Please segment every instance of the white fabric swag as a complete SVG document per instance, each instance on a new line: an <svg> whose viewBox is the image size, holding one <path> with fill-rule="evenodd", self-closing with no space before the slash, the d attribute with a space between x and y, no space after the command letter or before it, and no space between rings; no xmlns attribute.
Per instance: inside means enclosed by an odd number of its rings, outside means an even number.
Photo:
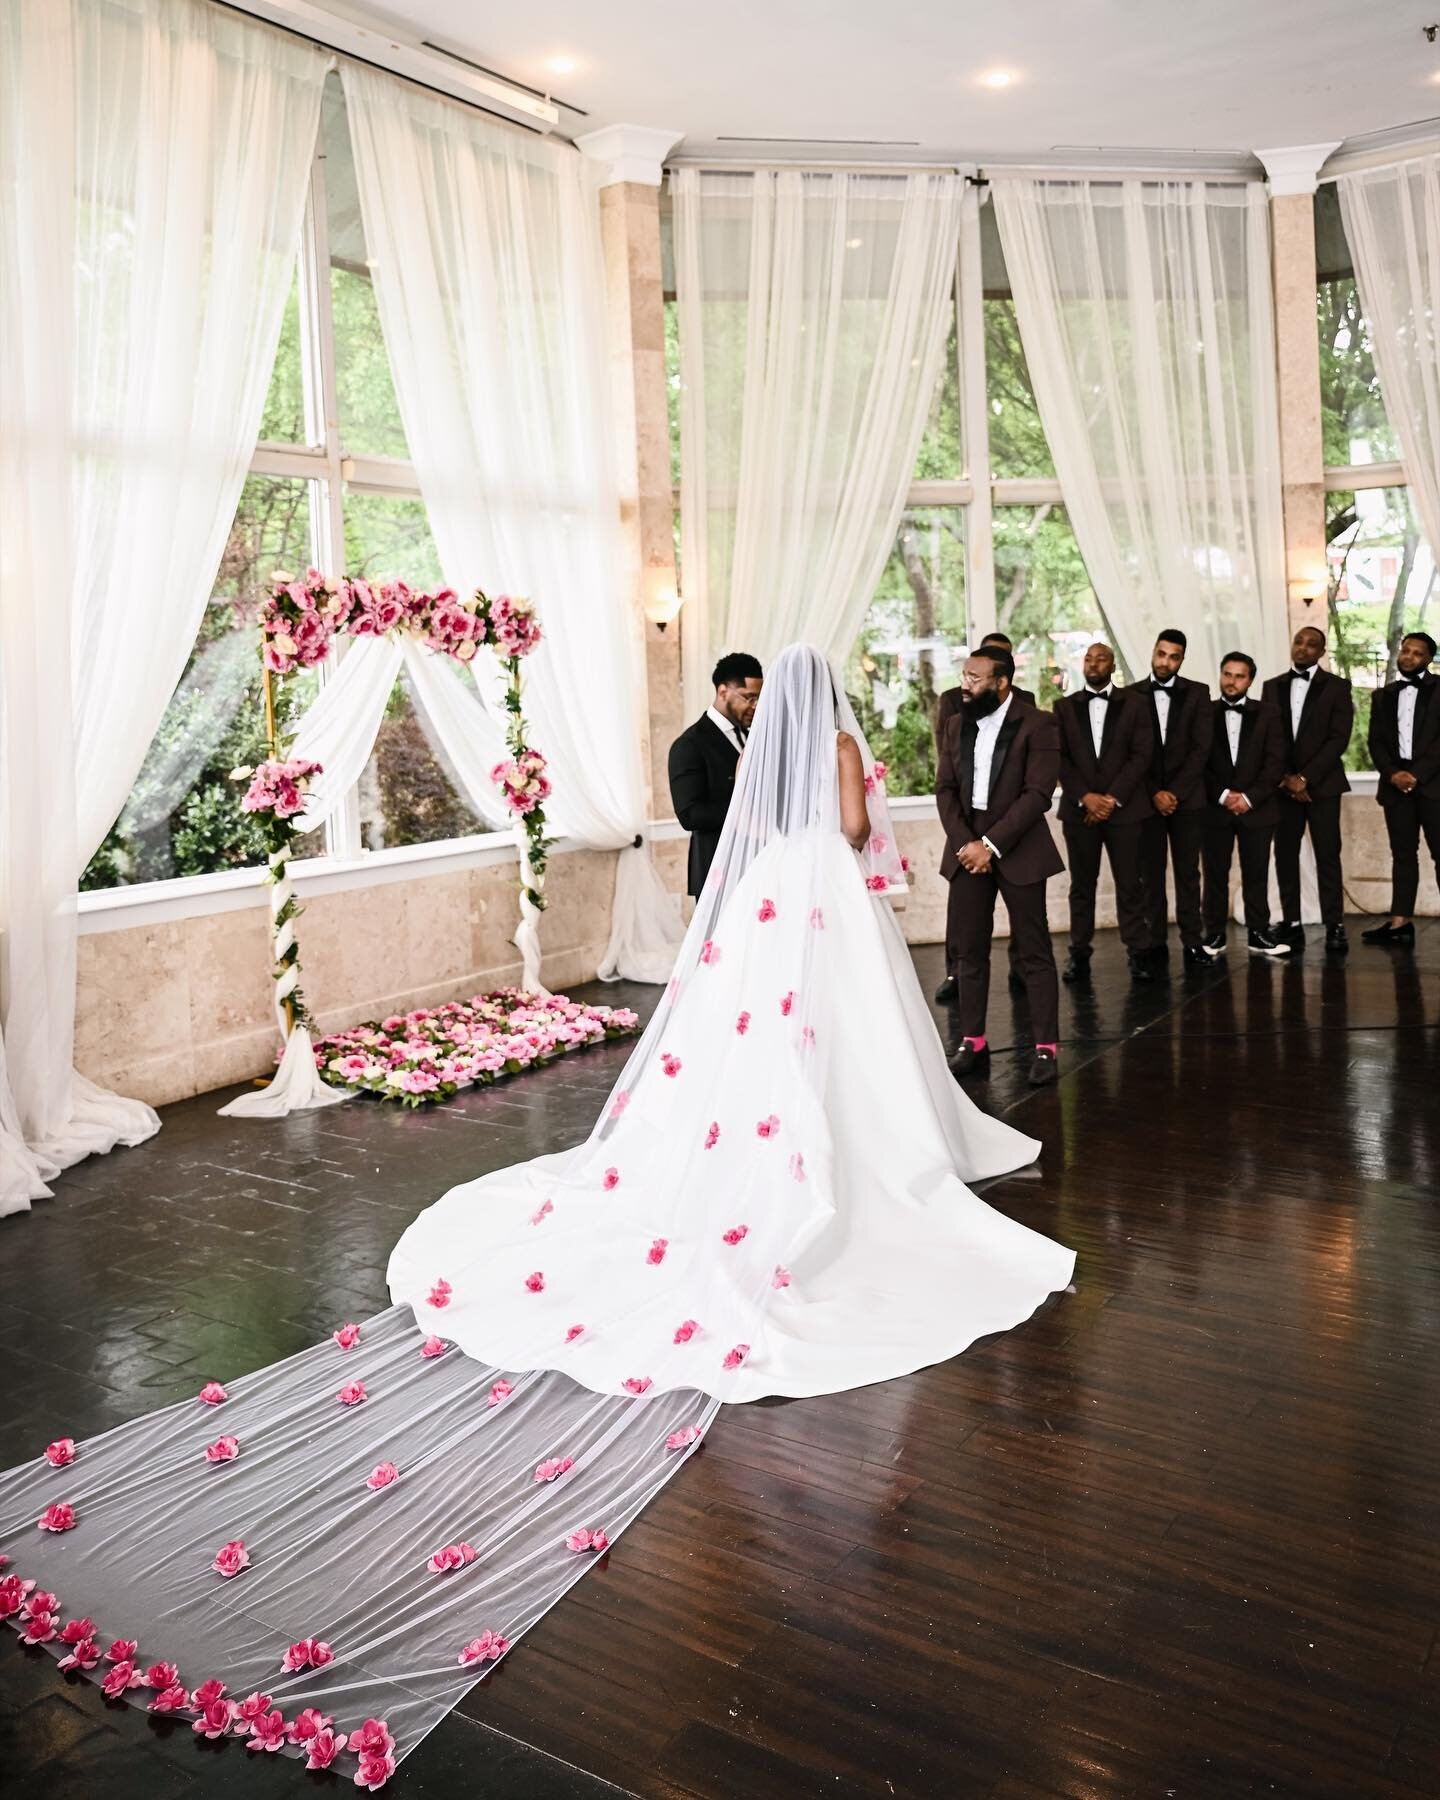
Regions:
<svg viewBox="0 0 1440 1800"><path fill-rule="evenodd" d="M1440 546L1440 154L1432 154L1338 178L1337 182L1346 237L1352 252L1363 312L1370 328L1374 356L1388 416L1395 429L1422 529L1430 546Z"/></svg>
<svg viewBox="0 0 1440 1800"><path fill-rule="evenodd" d="M1076 537L1101 607L1132 676L1147 673L1155 632L1169 623L1187 632L1192 673L1209 682L1226 651L1243 648L1266 669L1284 664L1287 636L1267 198L1263 187L1198 182L1052 181L997 178L991 192L1038 409Z"/></svg>
<svg viewBox="0 0 1440 1800"><path fill-rule="evenodd" d="M526 665L526 710L534 742L549 759L555 793L548 811L557 830L586 846L616 849L643 866L629 871L624 893L643 895L641 924L679 946L678 920L647 856L629 848L646 823L645 783L635 722L645 696L639 619L622 598L618 487L613 456L599 215L593 170L568 146L527 136L378 72L346 63L342 70L362 215L398 403L445 578L458 591L506 589L535 599L547 639ZM406 665L417 694L477 813L501 823L488 771L505 753L498 685L488 656L469 665L490 709L463 705L448 671L412 647ZM609 964L643 979L624 953L634 931L617 918Z"/></svg>
<svg viewBox="0 0 1440 1800"><path fill-rule="evenodd" d="M723 650L749 651L764 659L797 639L843 661L855 640L893 543L939 371L952 295L964 181L952 175L874 176L796 171L719 174L683 168L672 175L681 361L681 526L688 711L696 716L707 702L712 659Z"/></svg>
<svg viewBox="0 0 1440 1800"><path fill-rule="evenodd" d="M256 437L298 241L327 60L312 47L195 0L4 0L0 7L0 541L0 1012L6 1076L0 1078L0 1213L26 1208L55 1173L89 1153L148 1137L159 1124L149 1107L102 1092L73 1071L76 880L123 805L194 643Z"/></svg>

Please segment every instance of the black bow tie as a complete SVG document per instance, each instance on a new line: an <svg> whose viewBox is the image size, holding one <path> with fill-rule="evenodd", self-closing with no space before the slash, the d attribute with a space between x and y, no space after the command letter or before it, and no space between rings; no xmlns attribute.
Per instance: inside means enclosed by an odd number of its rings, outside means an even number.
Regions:
<svg viewBox="0 0 1440 1800"><path fill-rule="evenodd" d="M1084 696L1087 703L1095 701L1107 702L1109 698L1108 691L1103 691L1087 690Z"/></svg>
<svg viewBox="0 0 1440 1800"><path fill-rule="evenodd" d="M1245 702L1243 699L1238 701L1230 701L1222 698L1222 704L1227 711L1237 713L1243 712L1245 708Z"/></svg>
<svg viewBox="0 0 1440 1800"><path fill-rule="evenodd" d="M1152 677L1150 684L1151 691L1170 693L1174 691L1174 677L1168 682L1160 682Z"/></svg>
<svg viewBox="0 0 1440 1800"><path fill-rule="evenodd" d="M1290 680L1308 683L1313 673L1313 669L1301 670L1292 669L1290 672Z"/></svg>
<svg viewBox="0 0 1440 1800"><path fill-rule="evenodd" d="M1397 681L1401 684L1411 686L1418 689L1423 685L1424 675L1411 675L1400 674Z"/></svg>

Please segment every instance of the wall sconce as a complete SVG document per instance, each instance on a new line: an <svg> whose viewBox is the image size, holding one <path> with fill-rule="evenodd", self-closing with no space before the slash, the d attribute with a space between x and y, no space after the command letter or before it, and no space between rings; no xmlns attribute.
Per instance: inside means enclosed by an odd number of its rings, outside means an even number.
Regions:
<svg viewBox="0 0 1440 1800"><path fill-rule="evenodd" d="M1319 600L1328 598L1328 569L1321 563L1302 570L1299 574L1287 581L1287 594L1292 607L1298 602L1308 610Z"/></svg>
<svg viewBox="0 0 1440 1800"><path fill-rule="evenodd" d="M664 588L655 592L645 605L645 618L662 633L679 614L684 603L682 598L674 588Z"/></svg>

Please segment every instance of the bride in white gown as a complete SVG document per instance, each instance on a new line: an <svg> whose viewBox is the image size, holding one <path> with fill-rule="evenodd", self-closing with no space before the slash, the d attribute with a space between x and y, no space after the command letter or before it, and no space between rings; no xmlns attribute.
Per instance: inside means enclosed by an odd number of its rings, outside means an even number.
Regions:
<svg viewBox="0 0 1440 1800"><path fill-rule="evenodd" d="M798 645L773 664L740 767L728 824L666 994L585 1143L455 1188L411 1224L390 1259L391 1310L362 1325L337 1321L335 1340L74 1446L59 1421L48 1451L0 1478L0 1616L120 1697L185 1718L201 1736L241 1735L253 1751L284 1751L373 1787L608 1547L693 1451L722 1402L827 1392L902 1375L1021 1321L1072 1276L1074 1254L986 1206L964 1184L1032 1162L1040 1145L978 1111L952 1081L886 895L904 879L882 788L843 693L819 653Z"/></svg>

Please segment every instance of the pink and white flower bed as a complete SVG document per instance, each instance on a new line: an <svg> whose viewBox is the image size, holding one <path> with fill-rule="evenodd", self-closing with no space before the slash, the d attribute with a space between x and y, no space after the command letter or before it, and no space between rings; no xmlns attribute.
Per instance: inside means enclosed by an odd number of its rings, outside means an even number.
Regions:
<svg viewBox="0 0 1440 1800"><path fill-rule="evenodd" d="M583 1005L562 995L536 996L510 987L432 1009L420 1009L319 1039L314 1045L318 1070L326 1084L367 1092L412 1108L450 1098L463 1087L490 1083L547 1063L572 1050L635 1034L639 1028L638 1015L631 1010Z"/></svg>

